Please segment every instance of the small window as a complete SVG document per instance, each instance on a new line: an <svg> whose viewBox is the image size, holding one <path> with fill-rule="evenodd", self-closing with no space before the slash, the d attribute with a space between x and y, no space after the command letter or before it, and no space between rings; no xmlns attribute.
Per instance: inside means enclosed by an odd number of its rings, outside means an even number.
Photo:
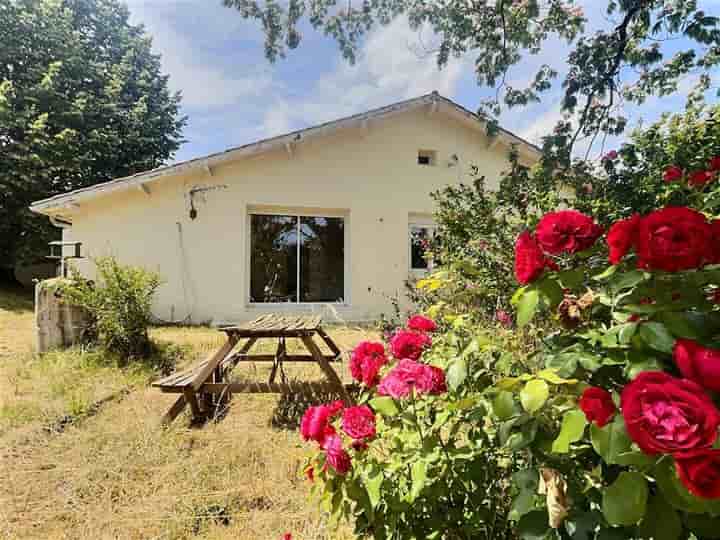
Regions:
<svg viewBox="0 0 720 540"><path fill-rule="evenodd" d="M436 161L436 152L431 150L418 150L418 165L427 166L431 166L435 165Z"/></svg>
<svg viewBox="0 0 720 540"><path fill-rule="evenodd" d="M424 272L433 268L433 262L428 255L430 245L435 235L435 225L427 225L411 224L409 231L410 265L411 272Z"/></svg>

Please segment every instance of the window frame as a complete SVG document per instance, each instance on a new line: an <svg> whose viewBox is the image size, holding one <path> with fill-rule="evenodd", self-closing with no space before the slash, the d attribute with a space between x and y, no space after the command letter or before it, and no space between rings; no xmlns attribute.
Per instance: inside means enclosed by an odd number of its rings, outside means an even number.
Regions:
<svg viewBox="0 0 720 540"><path fill-rule="evenodd" d="M248 205L246 211L245 258L245 304L246 308L256 308L271 307L275 309L289 309L300 306L327 306L350 307L350 258L349 245L350 239L349 230L350 216L348 210L275 206L255 205ZM293 217L299 220L304 217L343 218L344 243L343 250L343 302L324 301L302 302L298 300L291 302L259 302L251 300L252 244L252 215L271 215ZM298 296L300 292L300 248L296 255L298 260L296 272Z"/></svg>
<svg viewBox="0 0 720 540"><path fill-rule="evenodd" d="M411 215L408 221L407 234L407 245L408 267L409 274L414 277L422 277L434 270L433 260L428 261L428 268L412 268L412 227L427 229L431 234L431 238L435 236L438 227L431 217L413 216Z"/></svg>

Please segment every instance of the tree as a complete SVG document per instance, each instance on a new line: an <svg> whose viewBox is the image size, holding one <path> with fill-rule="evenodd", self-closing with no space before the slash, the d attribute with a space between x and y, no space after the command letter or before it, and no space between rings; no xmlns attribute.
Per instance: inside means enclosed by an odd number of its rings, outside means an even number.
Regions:
<svg viewBox="0 0 720 540"><path fill-rule="evenodd" d="M593 142L599 134L617 135L623 132L627 122L622 109L622 102L641 104L651 95L665 96L677 91L679 82L689 74L698 75L694 96L701 95L711 83L708 72L720 63L720 20L699 9L696 0L607 0L607 26L591 34L586 29L587 20L582 9L571 0L471 0L467 2L428 2L420 0L368 0L338 4L335 0L290 0L286 6L273 0L223 0L225 6L236 8L243 18L259 20L266 34L265 49L267 58L273 61L300 45L301 37L298 27L305 19L316 29L335 39L346 59L353 63L361 39L377 25L385 25L403 14L416 30L427 25L439 39L435 50L439 67L445 65L450 58L470 52L476 57L475 68L478 85L495 89L494 96L480 104L480 112L497 117L503 106L512 107L539 101L543 93L551 89L560 66L541 65L525 87L515 87L509 81L528 77L523 73L513 77L512 69L528 56L537 55L552 38L567 41L570 52L562 64L565 68L561 109L566 116L546 139L545 158L551 168L570 166L573 147L580 137ZM691 44L686 50L678 49L677 38L683 38Z"/></svg>
<svg viewBox="0 0 720 540"><path fill-rule="evenodd" d="M151 52L151 40L142 27L129 24L127 8L117 0L6 0L0 3L0 216L0 258L3 266L44 255L48 238L57 233L45 218L32 215L27 208L32 201L156 167L172 156L181 143L181 130L187 120L179 115L180 95L168 90L168 77L160 72L160 57Z"/></svg>

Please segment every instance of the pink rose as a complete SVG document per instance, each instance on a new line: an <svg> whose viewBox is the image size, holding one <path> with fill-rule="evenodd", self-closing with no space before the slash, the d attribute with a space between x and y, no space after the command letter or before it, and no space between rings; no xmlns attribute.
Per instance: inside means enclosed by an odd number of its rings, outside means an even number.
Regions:
<svg viewBox="0 0 720 540"><path fill-rule="evenodd" d="M344 405L342 401L336 401L330 404L309 407L303 416L300 426L300 431L304 440L313 440L322 445L327 437L336 433L335 429L330 425L330 421L341 411Z"/></svg>
<svg viewBox="0 0 720 540"><path fill-rule="evenodd" d="M326 438L323 445L326 455L326 464L329 464L338 474L343 475L349 471L351 466L351 459L349 454L343 447L341 436L334 434Z"/></svg>
<svg viewBox="0 0 720 540"><path fill-rule="evenodd" d="M424 350L430 347L432 342L429 336L423 333L405 330L400 330L395 333L390 342L390 347L393 354L397 359L408 359L417 360L421 355Z"/></svg>
<svg viewBox="0 0 720 540"><path fill-rule="evenodd" d="M350 361L350 370L353 378L369 387L375 386L378 381L378 374L382 366L388 362L385 352L384 346L380 343L365 341L359 344L353 351Z"/></svg>
<svg viewBox="0 0 720 540"><path fill-rule="evenodd" d="M437 324L431 319L421 315L414 315L408 320L407 327L412 330L423 332L433 332L437 330Z"/></svg>
<svg viewBox="0 0 720 540"><path fill-rule="evenodd" d="M413 389L419 394L428 394L437 395L447 391L445 374L442 369L417 362L407 359L403 359L383 378L378 386L378 395L388 395L397 399L408 396Z"/></svg>
<svg viewBox="0 0 720 540"><path fill-rule="evenodd" d="M374 412L366 405L348 407L343 411L342 422L342 428L345 433L353 439L370 439L374 437L376 433L375 418Z"/></svg>
<svg viewBox="0 0 720 540"><path fill-rule="evenodd" d="M513 324L512 318L505 310L497 309L495 316L496 320L503 326L507 328L511 328Z"/></svg>

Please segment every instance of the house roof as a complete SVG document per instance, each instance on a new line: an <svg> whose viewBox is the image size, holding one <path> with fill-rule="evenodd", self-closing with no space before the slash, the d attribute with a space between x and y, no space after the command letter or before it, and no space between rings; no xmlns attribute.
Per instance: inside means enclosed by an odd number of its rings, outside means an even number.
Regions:
<svg viewBox="0 0 720 540"><path fill-rule="evenodd" d="M66 217L67 212L78 207L81 202L113 192L135 188L145 188L146 184L167 176L177 175L194 170L205 170L209 172L211 167L226 162L284 147L291 151L293 146L307 139L328 134L333 131L363 125L372 120L386 117L422 107L431 107L432 111L439 111L465 119L481 127L486 126L486 120L455 102L434 92L395 103L389 105L288 133L231 148L224 151L138 173L106 182L56 195L52 197L33 202L30 207L31 211L41 214ZM508 145L516 145L529 157L539 157L541 151L539 147L500 127L495 140Z"/></svg>

